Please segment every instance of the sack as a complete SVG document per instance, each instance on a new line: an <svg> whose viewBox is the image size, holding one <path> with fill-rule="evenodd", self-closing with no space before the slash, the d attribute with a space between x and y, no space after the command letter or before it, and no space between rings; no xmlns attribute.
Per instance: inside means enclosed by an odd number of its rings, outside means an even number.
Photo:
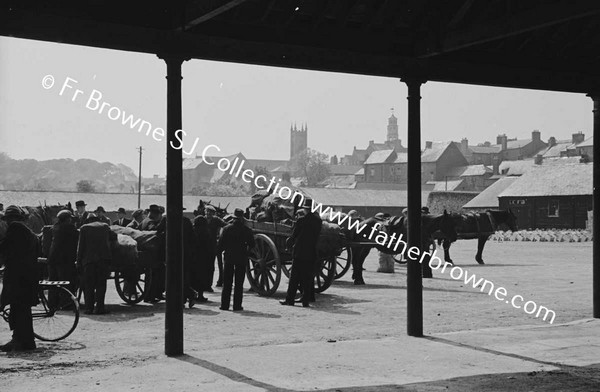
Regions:
<svg viewBox="0 0 600 392"><path fill-rule="evenodd" d="M157 236L156 231L142 231L127 227L124 227L116 225L109 226L114 233L124 235L132 238L137 244L137 249L140 251L158 251L160 244L160 238Z"/></svg>
<svg viewBox="0 0 600 392"><path fill-rule="evenodd" d="M137 256L137 244L135 240L128 236L121 234L117 234L117 241L111 241L111 252L112 256L111 265L119 269L122 269L136 264Z"/></svg>

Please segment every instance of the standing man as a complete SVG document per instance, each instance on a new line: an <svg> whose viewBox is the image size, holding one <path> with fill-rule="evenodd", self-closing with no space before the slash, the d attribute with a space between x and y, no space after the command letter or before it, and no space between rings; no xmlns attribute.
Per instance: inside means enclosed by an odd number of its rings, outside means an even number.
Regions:
<svg viewBox="0 0 600 392"><path fill-rule="evenodd" d="M205 286L206 286L205 291L210 292L214 292L212 286L214 279L214 263L215 257L217 257L219 270L219 277L216 285L223 284L223 267L222 260L219 253L216 249L219 236L220 230L227 225L220 217L216 216L216 210L213 206L209 205L205 207L205 209L209 232L209 238L211 249L210 263L207 270L204 275L206 277Z"/></svg>
<svg viewBox="0 0 600 392"><path fill-rule="evenodd" d="M57 213L58 222L52 228L52 240L48 257L48 266L49 280L54 281L70 281L69 290L74 293L75 281L76 276L75 263L77 256L77 252L79 233L72 221L72 213L68 210L63 210ZM49 298L52 307L57 304L58 298Z"/></svg>
<svg viewBox="0 0 600 392"><path fill-rule="evenodd" d="M162 218L162 211L159 205L153 204L148 207L148 215L141 223L138 229L144 231L157 231L157 236L160 240L160 245L158 250L159 254L159 259L157 264L151 268L152 276L150 280L148 297L144 299L144 302L151 303L156 303L165 299L164 295L166 274L164 261L166 253L165 248L165 232L162 230L166 227L166 222L160 225Z"/></svg>
<svg viewBox="0 0 600 392"><path fill-rule="evenodd" d="M5 352L31 350L36 348L33 331L31 308L39 302L37 298L38 277L37 268L37 258L40 253L40 245L37 237L23 222L26 218L23 210L19 206L11 205L6 210L2 219L7 222L8 226L4 240L0 244L0 252L5 258L5 268L2 293L0 295L0 309L10 304L9 325L13 333L11 341L1 346L0 350Z"/></svg>
<svg viewBox="0 0 600 392"><path fill-rule="evenodd" d="M88 216L88 212L86 210L86 203L82 200L78 200L80 201L76 201L76 210L74 218L74 222L77 229L79 229L83 224L87 223Z"/></svg>
<svg viewBox="0 0 600 392"><path fill-rule="evenodd" d="M109 265L111 258L110 243L111 232L109 226L105 223L98 221L98 217L93 215L88 218L89 222L81 227L80 232L77 255L77 269L83 275L84 288L85 314L95 314L100 315L108 313L104 303L107 284L106 280L110 272Z"/></svg>
<svg viewBox="0 0 600 392"><path fill-rule="evenodd" d="M234 222L224 228L222 235L218 242L217 252L224 252L224 278L220 310L229 310L232 287L235 281L233 304L233 311L242 311L243 287L248 259L248 253L255 245L252 230L244 224L244 211L236 207L234 214Z"/></svg>
<svg viewBox="0 0 600 392"><path fill-rule="evenodd" d="M105 223L110 226L111 225L111 221L110 220L105 214L106 212L102 206L98 206L96 210L94 212L96 215L99 222L104 223Z"/></svg>
<svg viewBox="0 0 600 392"><path fill-rule="evenodd" d="M291 276L289 282L286 299L280 302L283 305L293 306L298 286L300 284L303 292L302 301L303 307L309 307L310 295L306 295L312 292L315 266L317 258L317 243L321 231L322 221L319 216L311 212L312 204L312 200L306 198L303 207L304 211L304 215L296 221L291 238L293 245L293 260Z"/></svg>
<svg viewBox="0 0 600 392"><path fill-rule="evenodd" d="M125 209L121 207L121 208L118 209L117 214L117 220L114 221L113 224L114 225L125 227L130 223L131 223L131 219L127 219L126 217L126 213Z"/></svg>

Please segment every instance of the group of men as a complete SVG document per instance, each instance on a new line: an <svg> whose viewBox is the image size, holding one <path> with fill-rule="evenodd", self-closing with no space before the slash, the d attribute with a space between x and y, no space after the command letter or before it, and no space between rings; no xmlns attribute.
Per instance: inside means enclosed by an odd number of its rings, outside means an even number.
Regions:
<svg viewBox="0 0 600 392"><path fill-rule="evenodd" d="M244 211L238 208L234 211L232 223L228 224L216 215L216 209L210 205L196 211L193 221L184 217L183 229L184 243L184 282L185 298L191 308L196 301L205 302L204 292L213 292L214 266L217 255L223 254L224 264L220 265L217 286L222 286L220 310L229 310L233 290L233 311L242 311L243 287L250 249L255 246L252 230L245 225ZM111 257L110 241L116 240L116 234L109 229L110 221L105 215L104 208L98 207L92 214L86 211L85 201L76 201L76 211L62 210L57 215L57 222L52 228L52 239L48 255L48 270L49 280L71 281L73 290L77 275L84 294L84 314L102 315L108 313L105 304L106 285ZM31 312L31 307L36 305L39 274L31 272L37 270L37 258L41 253L39 239L25 224L27 213L19 207L11 204L1 216L8 225L6 236L0 243L0 253L4 258L5 268L0 306L10 305L10 327L13 332L12 341L0 347L1 351L15 351L35 349ZM314 301L314 275L316 271L317 243L321 229L321 219L310 211L312 201L307 199L301 210L290 240L293 251L292 273L285 301L280 301L284 305L294 306L297 289L302 291L302 305L309 308L309 302ZM139 230L154 230L159 237L164 236L167 218L162 207L151 204L146 211L136 210L131 219L127 219L125 210L121 208L117 211L118 218L111 224L129 227ZM153 303L165 299L165 264L161 262L153 268L147 301ZM56 305L58 298L49 298L51 306ZM164 255L164 247L158 251Z"/></svg>

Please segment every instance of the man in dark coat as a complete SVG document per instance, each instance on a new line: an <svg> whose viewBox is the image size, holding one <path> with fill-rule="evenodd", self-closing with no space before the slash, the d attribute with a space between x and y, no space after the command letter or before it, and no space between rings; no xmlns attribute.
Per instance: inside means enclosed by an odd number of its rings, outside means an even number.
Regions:
<svg viewBox="0 0 600 392"><path fill-rule="evenodd" d="M219 274L218 283L222 283L223 268L220 254L216 249L219 236L220 230L227 225L221 218L216 215L216 209L212 206L208 205L205 208L208 225L210 245L212 253L210 264L208 266L208 270L204 272L205 279L205 291L213 292L212 286L214 279L214 263L215 257L217 258L219 270Z"/></svg>
<svg viewBox="0 0 600 392"><path fill-rule="evenodd" d="M116 225L124 227L128 226L129 223L131 223L131 219L126 218L126 213L125 209L121 207L122 208L118 208L117 215L118 220L113 221L112 225Z"/></svg>
<svg viewBox="0 0 600 392"><path fill-rule="evenodd" d="M163 220L162 209L156 204L149 205L148 215L140 224L139 230L146 231L157 231L157 236L159 239L160 245L158 250L159 258L158 264L152 267L152 276L150 280L148 296L144 300L144 302L151 303L156 303L165 299L163 294L165 290L165 281L166 277L165 260L166 253L165 243L166 239L165 235L166 225L166 220Z"/></svg>
<svg viewBox="0 0 600 392"><path fill-rule="evenodd" d="M48 257L48 268L49 280L56 281L70 281L71 283L69 290L74 292L76 274L75 263L77 256L77 250L79 233L72 221L72 213L68 210L62 210L57 215L58 222L52 228L52 240ZM49 298L50 306L54 307L57 303L58 298Z"/></svg>
<svg viewBox="0 0 600 392"><path fill-rule="evenodd" d="M74 217L74 223L77 229L79 229L83 224L87 223L87 220L89 215L87 211L86 210L86 203L82 200L78 200L80 201L76 201L75 206L76 204L76 209Z"/></svg>
<svg viewBox="0 0 600 392"><path fill-rule="evenodd" d="M207 279L204 275L209 271L210 263L214 263L214 251L211 250L212 246L210 242L210 235L208 229L208 223L206 217L198 214L194 219L193 223L194 233L194 238L197 244L197 250L196 259L192 271L192 278L191 282L192 286L199 294L198 302L206 302L209 300L202 295L206 288L206 283Z"/></svg>
<svg viewBox="0 0 600 392"><path fill-rule="evenodd" d="M31 307L38 303L37 291L38 287L37 258L41 250L38 238L23 222L25 218L25 213L20 207L12 205L7 208L2 219L6 221L8 225L6 236L0 244L0 253L5 257L5 268L2 293L0 295L0 308L10 305L9 325L13 333L11 341L0 347L1 352L31 350L36 348L33 331Z"/></svg>
<svg viewBox="0 0 600 392"><path fill-rule="evenodd" d="M105 215L106 211L105 210L102 206L98 206L96 210L94 212L96 215L98 221L102 223L105 223L110 226L111 224L111 222L109 218Z"/></svg>
<svg viewBox="0 0 600 392"><path fill-rule="evenodd" d="M304 307L309 307L310 298L313 288L314 271L317 258L317 243L321 231L322 221L319 216L311 212L312 200L307 198L303 207L305 214L296 221L291 238L293 245L293 260L291 276L289 282L286 299L280 302L283 305L293 306L299 283L303 291L302 302Z"/></svg>
<svg viewBox="0 0 600 392"><path fill-rule="evenodd" d="M77 270L82 273L84 286L85 314L97 314L99 315L108 313L104 303L107 285L106 281L110 272L109 267L111 259L110 241L111 235L117 236L110 229L106 223L97 221L97 217L93 215L88 218L89 222L81 227L80 232L77 255Z"/></svg>
<svg viewBox="0 0 600 392"><path fill-rule="evenodd" d="M245 225L244 220L244 211L238 208L234 212L235 219L233 223L225 227L217 245L217 252L224 252L224 278L220 310L228 310L230 304L232 287L235 280L233 306L233 311L239 311L243 310L242 304L243 294L243 283L245 278L246 268L248 261L248 253L250 249L254 248L255 244L252 230Z"/></svg>

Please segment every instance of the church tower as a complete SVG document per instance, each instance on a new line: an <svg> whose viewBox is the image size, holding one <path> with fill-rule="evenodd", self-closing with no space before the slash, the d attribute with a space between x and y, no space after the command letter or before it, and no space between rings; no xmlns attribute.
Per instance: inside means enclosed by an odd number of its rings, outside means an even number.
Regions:
<svg viewBox="0 0 600 392"><path fill-rule="evenodd" d="M302 125L299 131L294 123L290 128L290 162L294 161L300 154L307 150L307 133L308 129L306 124Z"/></svg>
<svg viewBox="0 0 600 392"><path fill-rule="evenodd" d="M390 142L394 142L399 139L398 138L398 128L397 119L394 115L393 113L393 109L392 108L392 113L388 120L387 133L387 141Z"/></svg>

